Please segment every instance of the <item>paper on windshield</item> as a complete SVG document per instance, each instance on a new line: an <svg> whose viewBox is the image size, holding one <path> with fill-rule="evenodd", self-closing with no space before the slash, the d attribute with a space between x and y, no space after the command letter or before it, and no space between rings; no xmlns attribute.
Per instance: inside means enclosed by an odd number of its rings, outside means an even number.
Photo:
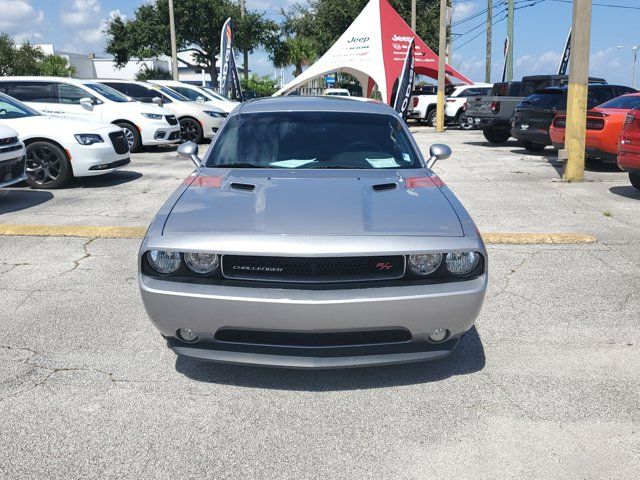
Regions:
<svg viewBox="0 0 640 480"><path fill-rule="evenodd" d="M274 162L270 163L270 166L273 166L285 168L297 168L304 165L316 162L316 158L311 159L291 159Z"/></svg>
<svg viewBox="0 0 640 480"><path fill-rule="evenodd" d="M375 168L394 168L399 167L399 165L392 156L391 158L365 158L368 163Z"/></svg>

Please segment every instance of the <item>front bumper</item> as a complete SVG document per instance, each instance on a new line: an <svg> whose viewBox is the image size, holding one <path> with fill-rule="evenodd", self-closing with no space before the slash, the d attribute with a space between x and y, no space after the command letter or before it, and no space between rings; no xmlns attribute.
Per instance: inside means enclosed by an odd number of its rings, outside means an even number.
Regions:
<svg viewBox="0 0 640 480"><path fill-rule="evenodd" d="M172 125L165 120L160 120L156 121L146 121L140 129L142 145L147 146L154 146L178 143L180 140L180 127L179 123Z"/></svg>
<svg viewBox="0 0 640 480"><path fill-rule="evenodd" d="M516 123L511 130L511 136L520 141L525 142L529 142L537 144L548 145L552 144L548 129L546 129L531 127L523 131L521 123Z"/></svg>
<svg viewBox="0 0 640 480"><path fill-rule="evenodd" d="M27 177L25 169L25 162L26 162L23 149L19 152L22 154L18 157L0 160L0 188L10 186L25 180Z"/></svg>
<svg viewBox="0 0 640 480"><path fill-rule="evenodd" d="M130 153L117 154L112 144L107 140L103 143L99 143L91 145L69 144L64 146L70 156L72 168L74 176L79 177L100 175L111 172L120 168L129 163ZM107 166L107 168L102 167Z"/></svg>
<svg viewBox="0 0 640 480"><path fill-rule="evenodd" d="M452 352L459 337L471 328L482 306L487 286L487 273L475 279L450 283L328 290L305 290L177 283L139 275L139 283L143 302L150 319L162 334L169 339L169 344L178 354L225 362L305 368L331 368L400 363L441 358ZM215 338L218 329L318 334L330 332L344 333L399 329L410 332L409 340L395 343L308 347L289 345L285 342L273 345L219 341ZM200 342L190 344L175 338L179 328L188 328L199 335ZM450 331L449 340L439 344L429 343L428 336L439 327Z"/></svg>

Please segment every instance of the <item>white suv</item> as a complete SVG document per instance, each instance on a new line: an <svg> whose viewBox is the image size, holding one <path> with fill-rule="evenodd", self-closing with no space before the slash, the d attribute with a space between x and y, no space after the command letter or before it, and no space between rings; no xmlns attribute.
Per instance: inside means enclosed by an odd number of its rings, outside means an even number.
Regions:
<svg viewBox="0 0 640 480"><path fill-rule="evenodd" d="M180 124L182 140L200 143L205 138L213 138L225 117L228 114L215 106L191 101L173 90L164 86L144 82L121 80L101 80L102 83L134 99L144 103L157 101L161 102L163 106L177 117Z"/></svg>
<svg viewBox="0 0 640 480"><path fill-rule="evenodd" d="M17 132L8 127L0 125L0 187L5 187L17 183L26 179L25 164L25 145L19 140Z"/></svg>
<svg viewBox="0 0 640 480"><path fill-rule="evenodd" d="M161 145L180 142L179 123L171 112L156 105L145 105L131 100L114 90L105 87L95 81L53 77L0 77L0 91L25 103L45 115L69 117L114 124L123 129L132 152L140 150L142 146Z"/></svg>
<svg viewBox="0 0 640 480"><path fill-rule="evenodd" d="M149 83L165 86L188 98L189 100L212 105L229 114L240 102L230 100L205 88L199 86L172 80L150 80Z"/></svg>
<svg viewBox="0 0 640 480"><path fill-rule="evenodd" d="M456 86L453 91L448 97L445 104L445 117L447 122L456 123L462 129L470 129L473 125L465 120L464 113L468 98L473 97L482 97L490 95L493 85L486 83L476 83L478 84Z"/></svg>

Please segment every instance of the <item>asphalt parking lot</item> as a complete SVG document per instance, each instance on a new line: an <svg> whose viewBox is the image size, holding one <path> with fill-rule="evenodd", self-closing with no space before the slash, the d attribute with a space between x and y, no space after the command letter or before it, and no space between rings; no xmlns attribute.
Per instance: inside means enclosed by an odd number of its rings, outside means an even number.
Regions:
<svg viewBox="0 0 640 480"><path fill-rule="evenodd" d="M615 479L637 478L640 457L640 193L631 187L625 174L607 166L587 170L585 183L568 184L560 181L561 168L551 150L532 156L513 143L499 147L486 146L481 132L451 130L437 136L428 126L411 128L424 150L436 140L451 144L455 156L436 165L436 171L465 204L483 233L557 233L590 235L598 241L563 244L528 243L488 245L491 271L488 298L476 326L447 360L402 366L332 371L295 371L219 365L175 357L146 318L136 283L136 257L140 239L43 236L0 236L0 478L97 478L262 478ZM13 188L0 192L0 224L146 227L163 201L192 169L190 161L176 157L175 149L160 149L132 156L132 163L116 174L76 181L70 189L50 192Z"/></svg>

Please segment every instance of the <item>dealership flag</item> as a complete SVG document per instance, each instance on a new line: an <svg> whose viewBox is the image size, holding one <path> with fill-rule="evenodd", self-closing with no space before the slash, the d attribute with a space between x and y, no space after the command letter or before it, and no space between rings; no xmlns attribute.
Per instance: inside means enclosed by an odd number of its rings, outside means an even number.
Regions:
<svg viewBox="0 0 640 480"><path fill-rule="evenodd" d="M503 66L502 77L501 81L504 82L506 81L506 76L507 58L510 46L510 44L509 37L506 37L504 45L504 61Z"/></svg>
<svg viewBox="0 0 640 480"><path fill-rule="evenodd" d="M566 75L570 59L571 47L571 37L572 31L570 28L565 47L564 51L558 70L558 75Z"/></svg>
<svg viewBox="0 0 640 480"><path fill-rule="evenodd" d="M229 96L229 91L233 91L233 97L242 101L242 95L239 77L237 70L233 49L234 28L231 18L228 18L223 26L221 35L220 54L220 93L224 96Z"/></svg>
<svg viewBox="0 0 640 480"><path fill-rule="evenodd" d="M409 105L414 78L414 38L411 38L408 48L399 80L394 106L395 110L402 115L404 115Z"/></svg>

